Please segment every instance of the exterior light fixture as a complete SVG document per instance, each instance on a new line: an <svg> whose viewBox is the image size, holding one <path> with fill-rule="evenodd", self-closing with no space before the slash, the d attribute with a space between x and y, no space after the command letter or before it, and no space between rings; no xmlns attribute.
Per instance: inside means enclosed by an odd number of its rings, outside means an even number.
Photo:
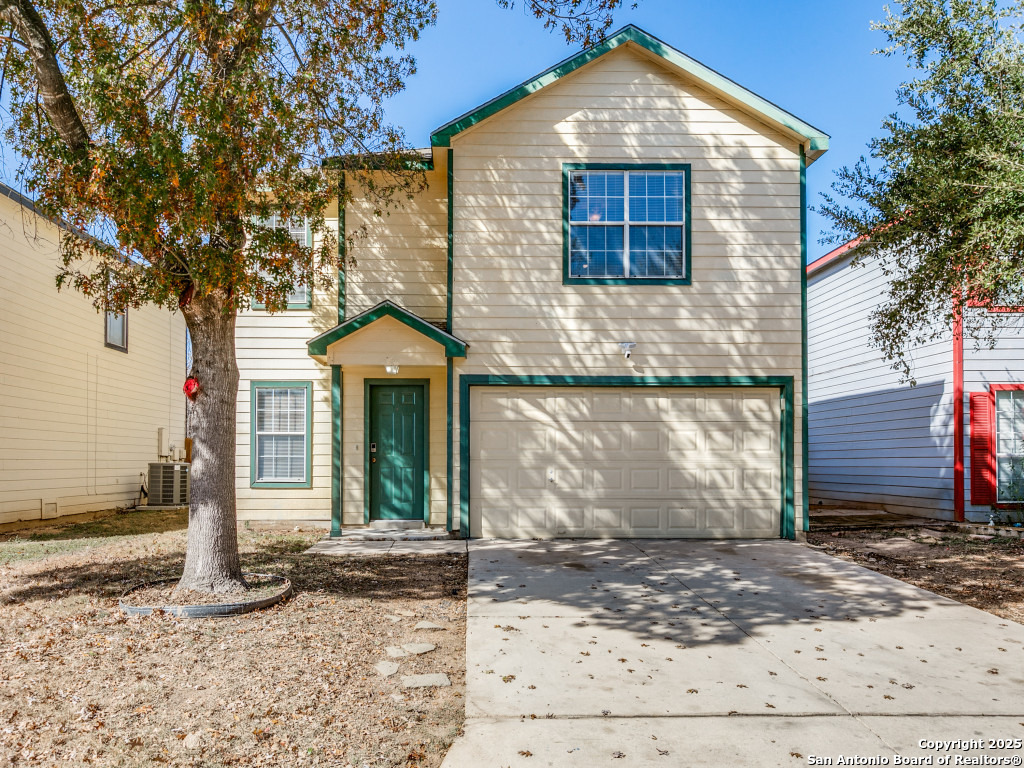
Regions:
<svg viewBox="0 0 1024 768"><path fill-rule="evenodd" d="M636 342L628 341L619 342L619 346L625 359L628 360L631 358L632 351L636 346Z"/></svg>
<svg viewBox="0 0 1024 768"><path fill-rule="evenodd" d="M389 359L385 364L385 370L387 374L393 376L398 375L399 371L399 365Z"/></svg>

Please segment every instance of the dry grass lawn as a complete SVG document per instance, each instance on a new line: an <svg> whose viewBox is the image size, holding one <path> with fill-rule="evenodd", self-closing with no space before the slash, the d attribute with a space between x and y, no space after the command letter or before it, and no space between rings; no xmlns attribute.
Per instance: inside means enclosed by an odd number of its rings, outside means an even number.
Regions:
<svg viewBox="0 0 1024 768"><path fill-rule="evenodd" d="M23 766L373 766L437 766L463 723L466 574L465 556L345 558L301 554L321 534L314 532L243 532L240 536L245 570L283 574L292 580L296 595L285 604L246 616L207 620L180 620L165 616L126 619L117 608L117 597L133 583L175 576L183 565L185 517L179 513L145 512L112 515L81 525L0 535L0 765ZM384 647L414 641L436 643L437 651L401 660L400 674L383 679L372 667L386 658ZM405 691L399 675L443 671L452 681L452 687ZM426 635L412 626L423 618L446 628Z"/></svg>

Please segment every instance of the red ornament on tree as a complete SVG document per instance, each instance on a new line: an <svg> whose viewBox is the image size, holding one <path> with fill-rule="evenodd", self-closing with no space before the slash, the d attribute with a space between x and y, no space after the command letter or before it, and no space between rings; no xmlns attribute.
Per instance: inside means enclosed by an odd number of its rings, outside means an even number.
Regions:
<svg viewBox="0 0 1024 768"><path fill-rule="evenodd" d="M183 386L183 391L190 400L194 400L199 392L200 388L198 380L193 377L189 377L185 382Z"/></svg>

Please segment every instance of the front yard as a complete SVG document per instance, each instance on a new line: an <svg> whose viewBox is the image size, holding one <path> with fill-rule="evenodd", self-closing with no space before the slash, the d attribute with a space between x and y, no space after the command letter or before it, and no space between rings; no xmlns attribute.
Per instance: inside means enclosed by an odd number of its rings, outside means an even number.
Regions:
<svg viewBox="0 0 1024 768"><path fill-rule="evenodd" d="M1024 624L1024 540L1015 538L971 536L951 526L947 528L937 521L933 528L890 528L812 532L808 534L808 543L836 556L1009 620Z"/></svg>
<svg viewBox="0 0 1024 768"><path fill-rule="evenodd" d="M165 616L127 619L117 609L117 596L132 583L177 575L184 558L184 513L125 513L66 528L0 535L0 765L108 765L241 766L437 766L463 723L466 574L465 556L361 558L302 555L320 532L241 532L244 567L248 570L279 573L293 580L295 595L288 603L260 612L227 619L181 620ZM437 650L400 659L400 674L381 678L373 665L388 658L384 647L427 641ZM402 690L401 674L447 673L452 687ZM423 619L445 627L427 634L412 627Z"/></svg>

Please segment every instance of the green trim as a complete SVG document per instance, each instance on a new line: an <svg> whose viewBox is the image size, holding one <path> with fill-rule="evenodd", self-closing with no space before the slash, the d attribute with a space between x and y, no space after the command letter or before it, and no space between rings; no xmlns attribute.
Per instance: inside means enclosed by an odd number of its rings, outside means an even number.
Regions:
<svg viewBox="0 0 1024 768"><path fill-rule="evenodd" d="M331 526L330 537L340 537L342 533L343 442L342 399L342 391L343 375L340 365L331 365L331 410L332 444Z"/></svg>
<svg viewBox="0 0 1024 768"><path fill-rule="evenodd" d="M424 459L423 476L423 523L429 527L430 515L430 480L429 457L430 415L429 401L430 379L413 379L389 378L387 379L364 379L364 437L363 441L364 467L363 481L364 485L364 524L370 524L370 449L370 414L371 402L370 391L373 386L421 386L423 393L424 430L422 430L421 445Z"/></svg>
<svg viewBox="0 0 1024 768"><path fill-rule="evenodd" d="M313 385L312 381L272 381L260 380L250 382L250 487L266 489L307 489L312 487L312 395ZM260 388L298 388L303 386L307 391L306 402L306 480L301 482L259 481L256 478L257 457L256 450L256 390Z"/></svg>
<svg viewBox="0 0 1024 768"><path fill-rule="evenodd" d="M447 482L446 487L446 530L450 532L453 530L453 492L454 478L453 455L454 381L454 361L448 357L447 362L446 420L447 424L446 455Z"/></svg>
<svg viewBox="0 0 1024 768"><path fill-rule="evenodd" d="M692 244L691 223L691 164L687 163L562 163L562 223L563 245L562 285L627 285L632 286L651 285L655 286L674 285L690 285L692 281L691 268L691 248ZM578 170L653 171L681 171L684 175L684 276L677 278L594 278L574 277L570 276L570 240L569 201L570 195L569 180L570 172Z"/></svg>
<svg viewBox="0 0 1024 768"><path fill-rule="evenodd" d="M345 321L346 309L346 287L347 269L346 265L347 249L346 235L347 231L345 214L346 210L344 200L346 185L344 174L340 176L337 203L337 227L339 272L338 273L338 292L337 313L339 326Z"/></svg>
<svg viewBox="0 0 1024 768"><path fill-rule="evenodd" d="M446 329L449 333L453 333L453 284L454 230L454 171L453 167L454 157L453 150L449 148L447 153L447 288L446 305L447 309L446 320Z"/></svg>
<svg viewBox="0 0 1024 768"><path fill-rule="evenodd" d="M467 344L449 333L443 331L414 314L389 301L385 301L376 306L322 334L307 342L308 354L312 356L326 355L328 346L386 316L391 317L439 344L444 348L447 357L465 357Z"/></svg>
<svg viewBox="0 0 1024 768"><path fill-rule="evenodd" d="M794 478L794 407L794 381L792 376L640 376L561 376L465 374L459 376L460 432L460 537L469 539L470 473L470 388L474 386L633 387L752 387L775 388L780 389L781 465L782 480L780 536L786 539L795 539Z"/></svg>
<svg viewBox="0 0 1024 768"><path fill-rule="evenodd" d="M760 116L794 133L809 143L810 152L821 153L829 148L829 136L774 104L645 32L634 25L627 25L591 48L584 50L439 128L431 136L431 146L448 147L453 137L600 57L621 46L630 43L640 46L713 89L738 102Z"/></svg>
<svg viewBox="0 0 1024 768"><path fill-rule="evenodd" d="M809 531L809 461L808 390L808 325L807 272L808 235L807 212L806 153L801 145L800 150L800 248L802 363L801 395L802 475L801 489L802 531Z"/></svg>

